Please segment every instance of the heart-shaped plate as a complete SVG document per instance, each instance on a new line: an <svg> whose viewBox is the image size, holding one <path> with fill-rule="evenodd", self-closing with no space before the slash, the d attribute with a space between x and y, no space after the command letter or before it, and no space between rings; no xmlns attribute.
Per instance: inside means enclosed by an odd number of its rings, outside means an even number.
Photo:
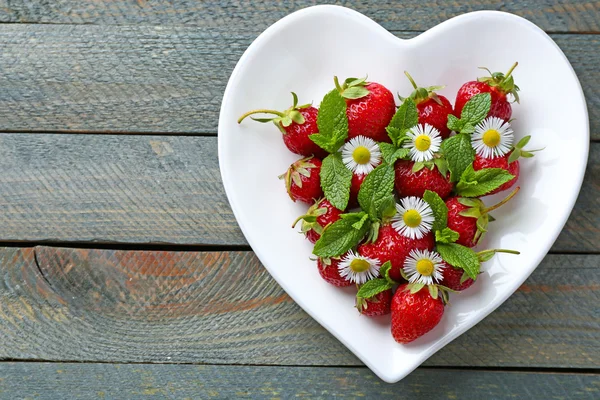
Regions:
<svg viewBox="0 0 600 400"><path fill-rule="evenodd" d="M453 18L410 40L401 40L364 15L339 6L316 6L293 13L274 24L258 37L242 56L232 74L223 97L218 132L220 169L227 196L242 231L258 257L274 278L299 305L344 344L384 381L393 382L400 380L438 350L481 320L506 300L532 272L545 256L566 222L580 190L588 154L589 130L586 104L580 84L569 62L557 45L540 29L526 20L510 14L491 11L475 12ZM484 273L469 291L453 295L441 322L434 330L409 345L396 344L390 333L389 317L369 318L360 315L354 307L354 289L344 290L331 286L320 278L315 262L310 260L312 245L290 225L298 217L306 212L306 205L291 202L279 177L298 156L291 153L284 146L278 130L272 124L260 124L250 121L238 125L236 119L248 110L263 107L283 110L291 105L290 91L295 91L303 103L313 101L317 105L333 85L332 77L368 76L370 81L382 83L393 92L408 95L412 88L402 72L407 69L421 86L446 84L440 93L453 100L460 85L483 74L477 67L486 66L494 70L506 70L515 60L520 63L513 76L521 89L521 103L513 106L513 125L517 138L530 134L533 138L527 148L546 148L533 158L521 161L520 192L516 198L493 214L496 218L480 248L507 248L522 251L520 256L498 255L484 265Z"/></svg>

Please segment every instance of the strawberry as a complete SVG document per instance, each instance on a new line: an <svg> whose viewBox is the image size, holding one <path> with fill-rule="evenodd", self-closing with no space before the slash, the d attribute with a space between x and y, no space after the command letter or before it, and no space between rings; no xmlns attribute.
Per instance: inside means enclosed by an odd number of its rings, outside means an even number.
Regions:
<svg viewBox="0 0 600 400"><path fill-rule="evenodd" d="M388 125L396 111L396 107L393 94L381 84L373 82L366 82L366 78L359 79L351 78L346 79L343 85L339 84L337 77L334 77L335 84L341 95L345 98L347 106L348 130L348 140L360 135L371 138L378 142L391 142L386 130Z"/></svg>
<svg viewBox="0 0 600 400"><path fill-rule="evenodd" d="M367 174L355 174L353 173L350 190L350 195L348 204L348 208L354 208L359 206L358 201L358 194L363 181L366 178Z"/></svg>
<svg viewBox="0 0 600 400"><path fill-rule="evenodd" d="M492 73L487 69L491 76L489 77L480 78L476 81L469 81L462 85L457 94L454 111L454 115L459 119L464 106L472 97L480 93L490 93L491 97L491 107L487 116L494 116L502 119L505 121L510 121L512 114L512 109L506 95L511 94L518 103L519 99L518 95L519 87L515 85L512 72L519 63L515 63L506 74L498 72Z"/></svg>
<svg viewBox="0 0 600 400"><path fill-rule="evenodd" d="M334 222L340 219L340 215L342 211L333 206L327 199L322 199L315 202L309 209L307 214L299 217L294 223L293 228L301 219L302 221L301 230L305 235L308 240L312 243L315 243L320 237L325 227Z"/></svg>
<svg viewBox="0 0 600 400"><path fill-rule="evenodd" d="M317 261L318 270L322 278L329 283L335 286L340 287L352 286L353 283L341 276L338 267L340 259L329 259L325 260L320 257Z"/></svg>
<svg viewBox="0 0 600 400"><path fill-rule="evenodd" d="M440 285L444 286L450 289L457 291L462 291L470 287L474 283L474 279L468 278L461 283L461 280L465 272L463 269L453 267L445 262L443 262L444 267L442 270L442 275L443 277L440 283Z"/></svg>
<svg viewBox="0 0 600 400"><path fill-rule="evenodd" d="M505 183L488 194L489 195L497 193L509 189L515 185L519 176L520 170L519 160L516 160L510 163L508 162L511 152L503 156L494 158L484 158L478 155L476 155L473 165L474 170L480 170L486 168L500 168L505 170L516 177Z"/></svg>
<svg viewBox="0 0 600 400"><path fill-rule="evenodd" d="M419 239L411 239L401 235L389 224L383 224L379 229L377 238L374 242L362 244L358 248L358 253L362 256L377 259L381 264L390 260L391 266L389 273L390 278L398 282L403 281L400 270L403 266L406 258L412 249L426 250L433 250L435 242L432 232Z"/></svg>
<svg viewBox="0 0 600 400"><path fill-rule="evenodd" d="M445 97L436 93L435 90L443 89L443 86L435 86L423 88L418 86L410 75L405 70L405 74L415 89L408 97L414 100L419 114L418 122L423 125L428 124L439 130L443 139L449 137L451 130L447 127L448 115L453 114L453 109L449 100Z"/></svg>
<svg viewBox="0 0 600 400"><path fill-rule="evenodd" d="M251 117L253 120L264 123L273 122L279 129L283 135L283 139L284 143L289 150L294 153L305 156L309 156L313 155L319 158L324 158L328 153L313 142L309 137L312 134L318 133L317 119L318 109L308 104L302 105L298 105L298 99L296 94L292 92L293 98L293 106L282 112L274 110L264 109L253 110L246 113L237 120L239 124L247 117L254 114L272 114L276 116L269 118L257 118Z"/></svg>
<svg viewBox="0 0 600 400"><path fill-rule="evenodd" d="M426 190L430 190L437 193L443 199L447 198L450 194L453 188L453 184L449 181L449 174L448 172L445 179L436 166L431 169L426 167L421 169L417 172L413 172L414 161L398 160L395 165L395 187L400 197L415 196L421 198Z"/></svg>
<svg viewBox="0 0 600 400"><path fill-rule="evenodd" d="M440 322L444 312L444 304L441 295L434 299L426 286L415 293L411 293L409 289L409 285L405 284L399 286L395 294L392 299L391 310L391 331L394 338L398 343L408 343L413 341L430 331Z"/></svg>
<svg viewBox="0 0 600 400"><path fill-rule="evenodd" d="M380 316L389 314L391 312L392 290L388 288L388 290L383 291L372 297L367 299L357 298L356 305L357 309L362 315L369 316Z"/></svg>
<svg viewBox="0 0 600 400"><path fill-rule="evenodd" d="M518 186L514 191L510 193L507 197L498 203L490 207L486 207L481 199L469 198L451 197L445 202L448 209L447 226L459 234L459 239L455 242L467 247L474 247L478 242L486 231L490 216L489 212L498 208L510 200L520 189Z"/></svg>
<svg viewBox="0 0 600 400"><path fill-rule="evenodd" d="M299 160L293 163L284 175L279 176L280 179L284 179L289 196L294 202L298 200L311 204L317 199L323 197L323 191L320 184L320 172L322 161L311 156Z"/></svg>

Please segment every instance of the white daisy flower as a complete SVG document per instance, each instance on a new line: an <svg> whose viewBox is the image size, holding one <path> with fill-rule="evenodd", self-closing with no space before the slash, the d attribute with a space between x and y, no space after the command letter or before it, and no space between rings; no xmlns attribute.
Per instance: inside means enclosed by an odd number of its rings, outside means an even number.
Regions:
<svg viewBox="0 0 600 400"><path fill-rule="evenodd" d="M433 212L429 204L420 198L413 196L400 199L400 204L396 204L397 213L392 218L392 226L399 234L412 239L420 239L430 232L434 221Z"/></svg>
<svg viewBox="0 0 600 400"><path fill-rule="evenodd" d="M379 261L377 260L362 256L351 250L339 261L338 268L340 276L351 282L354 282L360 285L378 276L380 267Z"/></svg>
<svg viewBox="0 0 600 400"><path fill-rule="evenodd" d="M410 155L412 160L416 162L424 162L432 159L435 152L439 151L442 140L439 130L428 124L423 125L419 124L410 129L407 135L411 140L408 142L402 147L410 149Z"/></svg>
<svg viewBox="0 0 600 400"><path fill-rule="evenodd" d="M357 136L353 138L342 147L342 160L347 168L357 175L365 175L369 173L377 166L381 163L382 156L379 146L373 139L363 136Z"/></svg>
<svg viewBox="0 0 600 400"><path fill-rule="evenodd" d="M496 117L488 117L476 126L475 131L472 135L471 140L472 146L478 155L486 159L500 157L508 153L511 149L514 138L513 131L508 122Z"/></svg>
<svg viewBox="0 0 600 400"><path fill-rule="evenodd" d="M405 261L404 260L403 270L407 277L410 283L419 283L429 285L440 282L443 277L441 272L445 267L445 266L441 257L437 252L426 250L422 250L412 249Z"/></svg>

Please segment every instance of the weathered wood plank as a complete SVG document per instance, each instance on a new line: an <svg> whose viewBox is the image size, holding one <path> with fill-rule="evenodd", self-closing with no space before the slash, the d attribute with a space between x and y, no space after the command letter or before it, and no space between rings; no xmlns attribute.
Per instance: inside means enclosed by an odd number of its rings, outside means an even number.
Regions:
<svg viewBox="0 0 600 400"><path fill-rule="evenodd" d="M291 2L282 1L224 2L202 2L186 0L174 2L166 1L128 1L124 0L84 2L69 0L54 2L4 1L0 2L0 22L71 24L144 24L167 25L180 24L210 27L230 26L240 30L263 29L284 16L298 9L317 4L336 3L352 8L368 16L390 30L425 30L449 18L465 12L490 9L511 12L524 17L537 24L545 30L557 32L587 32L600 30L600 5L597 1L581 0L560 1L554 0L509 2L494 0L478 0L466 2L455 2L406 0L399 4L393 1L364 2L355 0L347 1L325 1L303 0Z"/></svg>
<svg viewBox="0 0 600 400"><path fill-rule="evenodd" d="M0 134L0 223L2 227L0 241L77 241L233 245L246 245L245 241L232 213L222 187L218 167L216 138L159 136ZM552 250L556 252L600 252L599 232L600 215L600 144L594 143L591 148L588 170L580 197L566 226Z"/></svg>
<svg viewBox="0 0 600 400"><path fill-rule="evenodd" d="M0 131L151 132L205 134L216 134L219 108L227 80L238 59L259 31L241 33L234 29L201 29L190 27L18 25L0 25ZM599 61L600 39L597 35L558 35L553 37L569 57L580 78L588 100L593 138L600 138L600 70L596 67ZM413 36L417 33L399 32L400 36Z"/></svg>
<svg viewBox="0 0 600 400"><path fill-rule="evenodd" d="M132 365L48 363L10 363L0 363L0 396L7 399L87 399L110 398L144 399L151 398L203 399L211 398L232 399L298 398L318 399L325 398L356 398L381 399L418 398L479 400L485 398L501 400L518 398L539 399L598 399L600 376L596 374L483 371L432 369L420 368L398 383L391 385L381 381L365 368L328 368L310 367L301 369L292 367L209 366L183 365L154 365L150 364Z"/></svg>
<svg viewBox="0 0 600 400"><path fill-rule="evenodd" d="M0 358L36 360L130 362L184 362L226 364L320 365L361 365L357 359L295 304L274 281L251 252L165 252L68 249L39 247L26 249L8 248L0 250ZM600 357L600 255L579 256L549 255L539 268L509 300L490 316L427 361L430 366L558 367L599 368Z"/></svg>

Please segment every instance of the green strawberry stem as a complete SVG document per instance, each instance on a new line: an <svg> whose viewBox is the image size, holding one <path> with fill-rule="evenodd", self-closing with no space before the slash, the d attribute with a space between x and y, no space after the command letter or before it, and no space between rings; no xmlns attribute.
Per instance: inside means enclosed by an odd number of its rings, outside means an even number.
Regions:
<svg viewBox="0 0 600 400"><path fill-rule="evenodd" d="M406 71L404 71L404 73L407 77L411 83L414 88L414 89L418 89L418 87L411 75Z"/></svg>
<svg viewBox="0 0 600 400"><path fill-rule="evenodd" d="M518 62L515 62L508 71L505 75L505 79L509 78L509 77L517 66L518 66Z"/></svg>
<svg viewBox="0 0 600 400"><path fill-rule="evenodd" d="M485 250L475 253L479 256L485 255L491 253L505 253L517 255L521 255L519 251L504 249L488 249L490 250Z"/></svg>
<svg viewBox="0 0 600 400"><path fill-rule="evenodd" d="M299 221L303 220L307 217L308 217L312 216L309 214L305 214L300 216L293 222L292 227L293 228L297 225Z"/></svg>
<svg viewBox="0 0 600 400"><path fill-rule="evenodd" d="M237 122L239 124L247 117L251 115L258 114L273 114L283 118L285 115L284 113L279 111L267 109L256 109L258 110L253 110L248 112L244 114L239 118Z"/></svg>
<svg viewBox="0 0 600 400"><path fill-rule="evenodd" d="M337 90L341 93L345 90L343 88L340 84L337 76L334 76L334 83Z"/></svg>
<svg viewBox="0 0 600 400"><path fill-rule="evenodd" d="M494 205L484 209L481 214L486 214L500 207L506 203L516 195L520 189L520 187L516 187L508 196L498 203Z"/></svg>

